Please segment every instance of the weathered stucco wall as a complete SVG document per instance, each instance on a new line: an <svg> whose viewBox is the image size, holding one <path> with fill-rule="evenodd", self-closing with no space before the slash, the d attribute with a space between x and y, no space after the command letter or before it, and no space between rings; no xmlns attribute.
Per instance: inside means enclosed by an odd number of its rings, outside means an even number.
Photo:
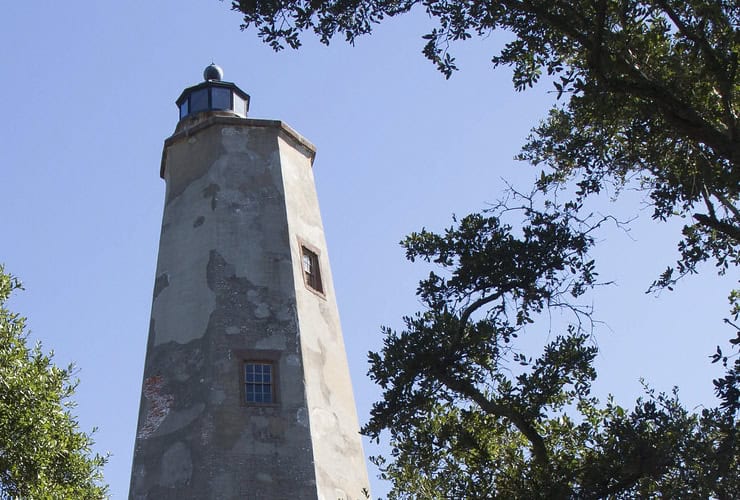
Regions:
<svg viewBox="0 0 740 500"><path fill-rule="evenodd" d="M361 491L369 486L358 422L334 289L328 254L310 160L287 134L282 134L279 139L281 161L294 270L293 275L298 315L301 348L304 362L304 372L319 496L320 500L330 500L350 498L363 498ZM323 296L316 293L305 284L301 266L301 247L305 244L318 251L324 291Z"/></svg>
<svg viewBox="0 0 740 500"><path fill-rule="evenodd" d="M317 498L307 408L302 384L303 374L297 324L290 251L276 127L232 123L222 118L192 133L175 135L165 145L165 174L167 189L160 247L130 493L131 498L167 499L198 498ZM276 356L280 374L280 404L271 406L245 406L242 399L241 352L264 351Z"/></svg>
<svg viewBox="0 0 740 500"><path fill-rule="evenodd" d="M166 140L162 168L167 188L129 498L138 499L314 499L357 498L368 485L323 234L310 166L313 150L279 122L212 116ZM279 404L256 406L244 405L242 367L245 357L274 359L279 371ZM299 236L319 248L327 298L320 297L304 288L300 265Z"/></svg>

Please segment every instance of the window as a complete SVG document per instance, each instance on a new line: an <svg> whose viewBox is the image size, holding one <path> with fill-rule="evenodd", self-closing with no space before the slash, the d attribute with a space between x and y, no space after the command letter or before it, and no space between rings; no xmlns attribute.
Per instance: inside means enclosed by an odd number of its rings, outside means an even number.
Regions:
<svg viewBox="0 0 740 500"><path fill-rule="evenodd" d="M234 111L238 116L246 117L247 110L246 107L246 101L240 97L239 98L235 93L233 97L234 103Z"/></svg>
<svg viewBox="0 0 740 500"><path fill-rule="evenodd" d="M209 109L209 103L208 88L203 88L198 90L197 90L190 95L190 113L194 114L195 113Z"/></svg>
<svg viewBox="0 0 740 500"><path fill-rule="evenodd" d="M274 366L272 362L266 361L246 361L244 365L245 402L248 404L261 403L271 404L276 402L275 393L275 387Z"/></svg>
<svg viewBox="0 0 740 500"><path fill-rule="evenodd" d="M180 106L180 117L181 119L189 114L189 100L185 99Z"/></svg>
<svg viewBox="0 0 740 500"><path fill-rule="evenodd" d="M280 404L280 360L283 352L278 350L250 349L236 349L231 352L235 363L234 368L235 383L234 387L239 393L240 405L245 406L275 406Z"/></svg>
<svg viewBox="0 0 740 500"><path fill-rule="evenodd" d="M211 109L224 110L229 110L232 108L231 99L231 90L227 88L215 87L211 89Z"/></svg>
<svg viewBox="0 0 740 500"><path fill-rule="evenodd" d="M318 255L304 246L302 246L302 266L305 282L307 286L316 291L323 294L323 288L320 271Z"/></svg>

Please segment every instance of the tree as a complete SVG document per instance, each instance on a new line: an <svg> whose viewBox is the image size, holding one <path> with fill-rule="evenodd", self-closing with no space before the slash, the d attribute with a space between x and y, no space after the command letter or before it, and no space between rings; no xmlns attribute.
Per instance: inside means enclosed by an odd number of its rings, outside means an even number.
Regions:
<svg viewBox="0 0 740 500"><path fill-rule="evenodd" d="M386 329L383 351L371 354L371 376L385 391L364 431L374 437L389 429L394 446L393 462L384 466L398 497L589 497L651 495L729 498L738 488L738 413L740 409L740 360L736 354L725 355L718 346L712 361L724 364L727 376L714 381L721 406L696 414L683 409L676 396L650 393L629 412L609 401L604 408L589 396L595 352L583 327L589 312L578 308L577 297L596 284L595 265L588 257L593 232L603 221L593 221L582 211L587 198L612 186L617 192L627 186L641 188L652 202L654 219L684 218L679 260L654 281L653 288L672 288L679 278L698 271L699 264L712 259L721 274L740 265L740 4L725 0L509 0L450 2L439 0L232 1L243 17L243 30L255 26L260 37L275 49L300 47L303 32L313 32L325 44L338 34L351 43L385 19L422 8L437 24L426 36L425 54L447 78L456 70L451 44L502 29L514 35L492 62L513 67L513 87L523 91L548 74L559 100L523 147L520 158L545 168L536 188L556 201L561 190L573 188L572 201L561 206L550 201L537 208L529 201L513 208L524 216L522 230L503 216L513 212L507 205L462 219L441 235L422 230L403 241L410 260L421 259L441 267L418 287L424 310L405 319L402 332ZM570 310L575 318L531 357L514 347L515 340L541 323L541 313L552 308ZM725 320L733 330L732 349L740 343L738 290L730 294L734 319Z"/></svg>
<svg viewBox="0 0 740 500"><path fill-rule="evenodd" d="M260 37L278 51L286 45L298 49L302 32L311 31L326 45L338 34L351 43L360 35L371 33L374 24L419 7L437 22L437 27L423 37L427 42L423 52L448 78L457 67L449 51L452 43L504 29L516 35L493 60L494 65L512 65L514 88L524 91L547 73L563 102L555 107L542 125L535 129L520 157L551 168L542 178L539 188L548 189L567 179L577 178L580 196L599 192L608 181L620 186L636 179L652 198L655 208L654 217L662 220L675 215L692 218L684 229L679 276L693 272L697 263L714 257L720 266L738 265L740 233L740 121L740 72L740 6L733 0L517 0L449 2L438 0L268 1L232 1L232 8L243 15L242 29L256 27ZM670 267L657 284L670 286L677 276Z"/></svg>
<svg viewBox="0 0 740 500"><path fill-rule="evenodd" d="M98 499L106 497L107 487L102 482L102 468L108 458L91 452L92 437L79 430L79 426L71 411L74 406L72 399L77 382L72 379L75 367L59 368L53 364L51 354L45 355L38 344L32 348L28 347L24 318L6 308L6 304L12 292L21 288L20 282L0 267L0 498L57 499Z"/></svg>
<svg viewBox="0 0 740 500"><path fill-rule="evenodd" d="M598 351L590 340L590 310L579 305L577 300L599 283L594 261L587 256L594 243L593 235L607 219L582 218L582 207L570 201L561 207L547 200L539 210L528 196L522 204L512 204L512 199L484 213L467 216L439 235L425 230L409 235L403 242L408 258L435 264L436 268L419 286L418 293L425 309L405 319L402 332L386 328L383 349L370 355L370 375L383 389L383 400L374 405L371 420L362 430L376 440L385 429L390 432L393 462L374 458L394 487L389 498L630 498L647 496L713 498L732 498L740 486L737 405L705 410L698 414L687 411L674 395L656 394L646 386L646 395L629 411L610 400L603 406L589 392L596 373L592 363ZM537 335L545 340L541 351L532 355L531 341L525 352L519 339ZM544 313L569 311L572 321L549 323Z"/></svg>

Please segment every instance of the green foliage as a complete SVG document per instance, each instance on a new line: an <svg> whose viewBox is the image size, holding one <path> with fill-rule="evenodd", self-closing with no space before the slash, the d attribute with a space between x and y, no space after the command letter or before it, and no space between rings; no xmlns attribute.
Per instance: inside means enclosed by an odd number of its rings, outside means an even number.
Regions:
<svg viewBox="0 0 740 500"><path fill-rule="evenodd" d="M721 400L721 408L725 409L727 412L736 414L740 413L740 356L736 353L726 355L718 345L716 351L711 357L713 363L721 362L726 371L726 375L724 377L714 380L715 392ZM734 289L729 296L729 300L732 306L733 320L726 318L725 322L735 330L736 336L729 341L732 347L733 351L740 346L740 327L736 323L740 314L740 291Z"/></svg>
<svg viewBox="0 0 740 500"><path fill-rule="evenodd" d="M544 191L575 177L580 188L579 197L602 191L608 183L618 186L636 179L652 200L655 218L663 220L675 215L692 218L684 229L680 249L682 257L676 269L669 268L654 286L671 286L678 277L694 272L698 263L713 258L722 271L739 263L740 201L740 72L740 6L733 0L513 0L450 2L437 0L309 1L233 1L232 8L243 15L243 29L256 27L261 38L277 49L300 46L300 33L311 30L326 44L337 34L351 43L356 37L371 32L374 24L419 7L438 25L426 35L424 53L448 78L457 67L448 51L452 43L476 36L486 36L500 28L515 36L491 61L513 67L513 84L518 91L532 86L546 73L562 101L532 134L520 158L549 167L539 185Z"/></svg>
<svg viewBox="0 0 740 500"><path fill-rule="evenodd" d="M106 497L107 487L102 484L102 467L107 459L90 451L93 442L90 436L79 430L78 423L70 412L74 405L71 399L77 382L72 379L73 367L59 368L52 363L51 355L45 355L38 345L30 349L26 344L25 319L7 309L5 304L13 291L21 288L20 281L4 272L4 268L0 265L0 498L53 499L98 499Z"/></svg>
<svg viewBox="0 0 740 500"><path fill-rule="evenodd" d="M383 390L383 399L374 405L371 419L362 431L377 439L386 430L390 432L393 461L378 456L373 459L393 485L390 498L609 498L662 497L730 498L740 488L737 405L729 392L722 408L705 410L699 414L688 412L674 395L656 394L646 386L646 396L629 409L618 406L610 399L604 406L589 394L596 373L592 365L598 351L590 341L590 311L578 305L579 297L601 283L588 253L594 244L593 232L606 221L580 217L581 207L570 202L562 207L546 202L542 210L535 209L529 197L520 206L501 205L487 212L464 217L440 235L425 230L410 235L403 241L409 260L421 260L437 266L417 289L425 309L405 319L402 332L386 328L382 352L370 354L370 376ZM572 324L542 330L543 314L559 310L571 312ZM522 215L521 224L506 223L516 212ZM532 345L535 339L545 339L539 352ZM736 391L737 383L729 381L725 388Z"/></svg>

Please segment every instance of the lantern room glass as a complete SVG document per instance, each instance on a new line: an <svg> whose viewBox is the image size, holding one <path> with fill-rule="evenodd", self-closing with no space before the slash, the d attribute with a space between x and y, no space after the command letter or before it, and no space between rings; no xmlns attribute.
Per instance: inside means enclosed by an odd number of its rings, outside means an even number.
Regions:
<svg viewBox="0 0 740 500"><path fill-rule="evenodd" d="M180 120L189 114L189 100L185 99L180 106Z"/></svg>
<svg viewBox="0 0 740 500"><path fill-rule="evenodd" d="M208 88L204 88L195 91L191 94L189 98L190 102L190 113L195 113L209 109Z"/></svg>
<svg viewBox="0 0 740 500"><path fill-rule="evenodd" d="M234 104L234 113L242 117L246 117L246 101L240 97L234 94L233 98Z"/></svg>
<svg viewBox="0 0 740 500"><path fill-rule="evenodd" d="M232 107L231 101L231 97L232 93L230 89L226 88L218 87L214 87L210 89L211 91L211 109L224 110L230 110Z"/></svg>
<svg viewBox="0 0 740 500"><path fill-rule="evenodd" d="M201 85L190 90L183 96L179 102L179 115L180 119L205 111L214 110L219 110L230 111L242 118L246 118L247 112L248 100L243 98L237 91L229 86L215 85Z"/></svg>

